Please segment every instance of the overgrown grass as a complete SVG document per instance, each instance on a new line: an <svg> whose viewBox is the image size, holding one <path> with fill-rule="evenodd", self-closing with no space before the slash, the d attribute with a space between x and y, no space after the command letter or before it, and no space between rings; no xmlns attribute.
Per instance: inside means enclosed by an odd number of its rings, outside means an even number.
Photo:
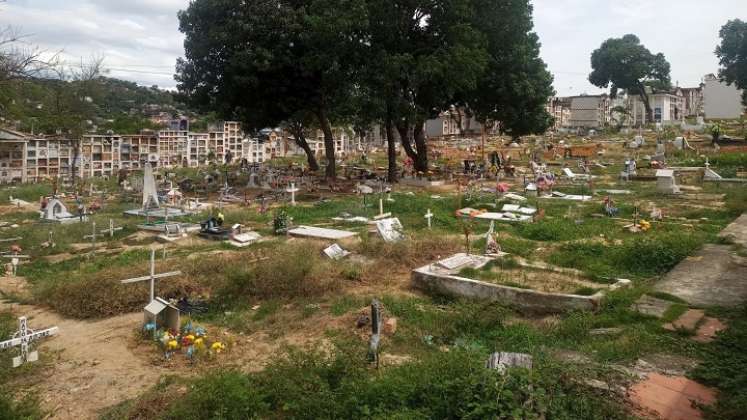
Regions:
<svg viewBox="0 0 747 420"><path fill-rule="evenodd" d="M465 418L517 418L528 419L551 418L626 418L624 408L575 384L563 367L550 363L538 363L532 371L512 369L505 376L484 367L485 353L463 350L446 353L434 353L422 360L373 372L364 365L365 355L356 348L327 355L316 352L294 352L277 360L262 372L247 375L232 371L217 372L192 384L188 393L181 398L168 400L151 396L150 401L165 405L156 417L168 419L236 418L291 418L306 419L359 418L388 419ZM119 414L132 419L135 411L123 414L121 406Z"/></svg>
<svg viewBox="0 0 747 420"><path fill-rule="evenodd" d="M716 340L705 347L704 360L692 373L693 378L707 385L715 387L720 391L719 400L715 406L707 409L707 417L711 419L743 419L747 409L747 355L746 349L747 345L747 305L731 314L728 318L729 328L717 336Z"/></svg>
<svg viewBox="0 0 747 420"><path fill-rule="evenodd" d="M644 278L662 274L674 267L677 263L698 249L707 239L706 235L697 233L668 232L656 235L634 237L626 240L621 244L608 244L589 242L572 243L561 246L559 250L549 256L549 262L556 265L583 270L592 277L603 278L625 277L630 278Z"/></svg>

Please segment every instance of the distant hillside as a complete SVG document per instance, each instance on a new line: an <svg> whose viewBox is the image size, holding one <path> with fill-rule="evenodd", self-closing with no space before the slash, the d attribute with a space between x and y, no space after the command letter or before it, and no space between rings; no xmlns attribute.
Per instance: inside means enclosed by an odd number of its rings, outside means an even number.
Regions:
<svg viewBox="0 0 747 420"><path fill-rule="evenodd" d="M153 87L144 87L128 81L102 77L91 83L83 89L80 82L71 82L56 80L30 80L16 81L8 85L0 86L0 123L21 131L51 134L61 131L66 133L95 132L101 133L110 130L120 133L134 133L142 129L156 129L162 126L151 121L180 115L188 115L193 118L198 117L183 104L176 101L173 93Z"/></svg>

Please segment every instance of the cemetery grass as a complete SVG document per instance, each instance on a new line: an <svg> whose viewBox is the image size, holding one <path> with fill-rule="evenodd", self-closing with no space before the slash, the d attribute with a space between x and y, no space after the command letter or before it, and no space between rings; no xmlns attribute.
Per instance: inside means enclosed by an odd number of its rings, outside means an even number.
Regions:
<svg viewBox="0 0 747 420"><path fill-rule="evenodd" d="M706 409L707 419L741 419L747 411L747 356L744 350L747 345L747 305L735 310L721 310L712 315L717 315L728 323L729 327L726 331L718 335L715 341L704 348L702 354L703 362L690 374L694 379L707 385L717 388L720 392L719 399L715 405Z"/></svg>

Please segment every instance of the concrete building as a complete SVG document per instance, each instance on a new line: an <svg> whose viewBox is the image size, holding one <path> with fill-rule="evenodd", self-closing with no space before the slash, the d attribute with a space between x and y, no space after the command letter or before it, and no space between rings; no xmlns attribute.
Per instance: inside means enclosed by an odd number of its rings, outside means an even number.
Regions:
<svg viewBox="0 0 747 420"><path fill-rule="evenodd" d="M729 85L721 81L714 74L708 74L704 79L703 97L705 118L710 119L736 119L744 114L744 108L742 102L742 91L738 89L733 85Z"/></svg>
<svg viewBox="0 0 747 420"><path fill-rule="evenodd" d="M653 121L648 121L644 104L638 95L629 95L629 110L632 118L631 125L638 126L647 124L660 123L666 125L677 124L683 122L685 117L685 99L681 89L676 89L670 92L653 93L649 94L649 101L653 115Z"/></svg>
<svg viewBox="0 0 747 420"><path fill-rule="evenodd" d="M482 125L473 117L469 116L462 110L452 109L452 110L441 112L438 117L425 121L425 132L428 139L437 139L449 137L461 137L480 136L482 133Z"/></svg>
<svg viewBox="0 0 747 420"><path fill-rule="evenodd" d="M223 162L230 146L235 152L231 160L238 161L244 153L245 141L238 122L220 123L221 131L213 131L206 133L195 133L178 130L164 130L157 132L145 130L138 134L122 135L111 133L100 135L83 135L79 141L57 136L35 136L0 128L0 183L21 182L32 182L52 177L67 179L71 177L73 167L77 168L77 175L85 178L99 176L113 176L121 169L140 169L147 162L158 168L165 168L181 166L197 167L206 164L211 160ZM269 153L265 154L264 146L257 152L259 161L265 161Z"/></svg>
<svg viewBox="0 0 747 420"><path fill-rule="evenodd" d="M681 88L684 100L684 106L683 110L685 117L696 117L704 115L704 83L699 86L692 88Z"/></svg>
<svg viewBox="0 0 747 420"><path fill-rule="evenodd" d="M583 95L569 98L571 103L570 110L570 117L568 126L572 128L589 129L597 129L602 128L609 123L610 115L610 101L608 95Z"/></svg>
<svg viewBox="0 0 747 420"><path fill-rule="evenodd" d="M546 111L553 117L554 121L553 129L558 130L569 126L571 117L571 99L569 98L551 97L548 101L546 108Z"/></svg>

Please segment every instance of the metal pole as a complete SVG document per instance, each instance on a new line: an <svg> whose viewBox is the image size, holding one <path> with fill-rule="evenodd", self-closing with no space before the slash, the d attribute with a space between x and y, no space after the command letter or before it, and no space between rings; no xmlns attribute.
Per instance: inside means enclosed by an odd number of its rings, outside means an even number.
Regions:
<svg viewBox="0 0 747 420"><path fill-rule="evenodd" d="M154 299L155 290L155 249L151 249L150 266L150 301L151 303Z"/></svg>

